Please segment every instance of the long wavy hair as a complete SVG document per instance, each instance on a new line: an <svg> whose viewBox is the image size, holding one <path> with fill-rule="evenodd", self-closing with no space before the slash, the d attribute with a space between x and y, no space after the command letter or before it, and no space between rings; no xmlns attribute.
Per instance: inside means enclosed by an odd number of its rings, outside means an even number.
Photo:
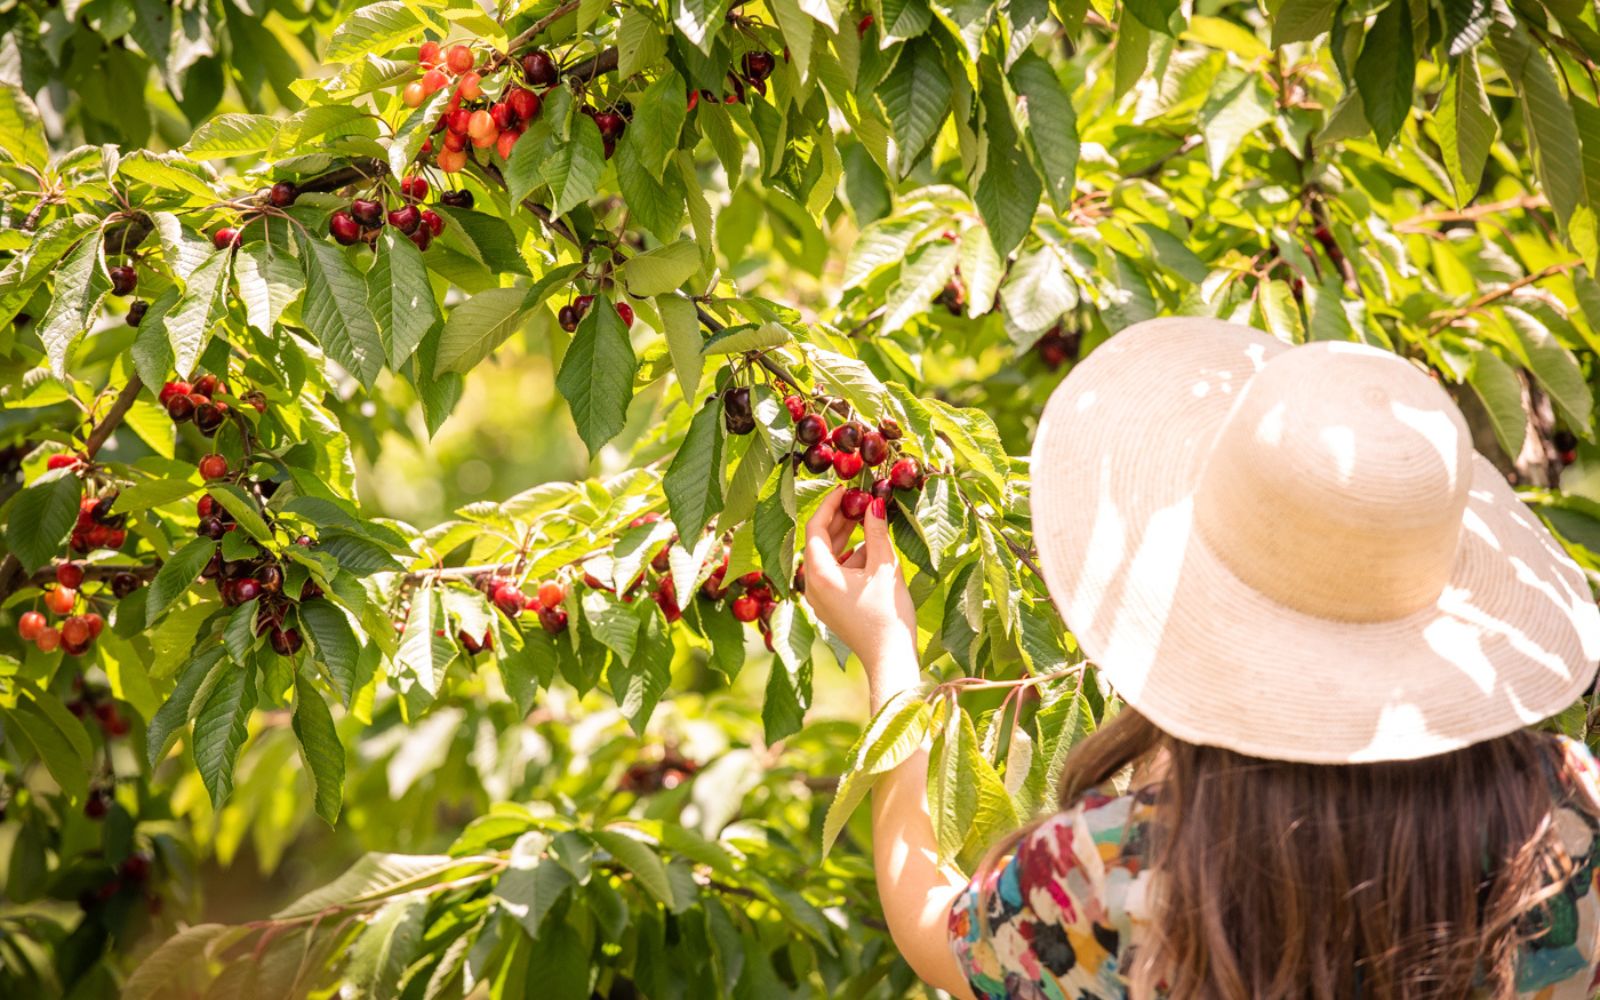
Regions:
<svg viewBox="0 0 1600 1000"><path fill-rule="evenodd" d="M1152 918L1129 971L1133 997L1150 997L1160 990L1174 998L1295 998L1385 1000L1513 996L1518 948L1540 932L1540 910L1565 884L1575 868L1556 835L1551 777L1561 765L1561 750L1550 734L1519 732L1444 755L1414 761L1332 766L1265 760L1175 739L1133 710L1124 710L1070 752L1059 789L1062 809L1132 766L1143 764L1158 773L1148 859L1153 868ZM990 855L989 865L1028 832L1020 831Z"/></svg>

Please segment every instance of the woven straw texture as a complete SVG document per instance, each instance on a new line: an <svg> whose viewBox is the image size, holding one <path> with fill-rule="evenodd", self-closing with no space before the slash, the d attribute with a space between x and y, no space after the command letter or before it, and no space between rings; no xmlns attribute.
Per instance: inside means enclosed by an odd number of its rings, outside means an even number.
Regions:
<svg viewBox="0 0 1600 1000"><path fill-rule="evenodd" d="M1396 356L1354 344L1289 346L1253 329L1213 320L1171 317L1124 329L1077 365L1046 406L1033 449L1033 519L1043 569L1053 597L1086 653L1128 702L1178 738L1266 758L1325 763L1410 759L1438 754L1516 730L1563 710L1589 686L1600 651L1600 617L1582 574L1486 459L1473 453L1465 425L1448 396L1424 374Z"/></svg>

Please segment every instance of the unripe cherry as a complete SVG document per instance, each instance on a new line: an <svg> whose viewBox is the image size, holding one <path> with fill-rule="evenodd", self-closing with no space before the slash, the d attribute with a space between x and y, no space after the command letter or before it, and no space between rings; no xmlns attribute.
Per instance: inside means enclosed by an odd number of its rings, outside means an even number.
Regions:
<svg viewBox="0 0 1600 1000"><path fill-rule="evenodd" d="M61 626L61 636L64 644L71 646L77 646L85 644L92 639L91 627L83 616L74 615L66 619Z"/></svg>
<svg viewBox="0 0 1600 1000"><path fill-rule="evenodd" d="M431 69L422 77L421 84L426 95L432 95L448 84L448 77L439 69Z"/></svg>
<svg viewBox="0 0 1600 1000"><path fill-rule="evenodd" d="M446 149L438 155L438 164L441 170L446 173L456 173L463 169L467 160L467 153L463 150L454 150Z"/></svg>
<svg viewBox="0 0 1600 1000"><path fill-rule="evenodd" d="M550 580L540 584L537 593L537 598L540 605L545 608L551 608L559 606L564 602L566 595L565 589L558 581Z"/></svg>
<svg viewBox="0 0 1600 1000"><path fill-rule="evenodd" d="M456 93L460 99L467 101L476 101L481 95L481 77L475 72L466 72L459 79Z"/></svg>
<svg viewBox="0 0 1600 1000"><path fill-rule="evenodd" d="M428 95L423 83L419 81L413 81L404 87L402 93L403 103L408 107L413 109L421 106L426 100Z"/></svg>
<svg viewBox="0 0 1600 1000"><path fill-rule="evenodd" d="M497 127L490 111L480 109L471 113L467 129L467 133L474 143L482 146L483 140L497 134Z"/></svg>

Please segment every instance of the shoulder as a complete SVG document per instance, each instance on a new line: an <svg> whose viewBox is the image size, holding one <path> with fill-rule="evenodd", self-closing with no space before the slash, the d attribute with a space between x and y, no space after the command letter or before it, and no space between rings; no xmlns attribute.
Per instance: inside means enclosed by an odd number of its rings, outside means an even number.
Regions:
<svg viewBox="0 0 1600 1000"><path fill-rule="evenodd" d="M1143 848L1151 803L1140 797L1092 794L1031 828L1008 853L980 872L952 905L950 927L952 946L978 997L1011 995L1009 983L1050 981L1075 988L1070 997L1123 997L1120 972L1136 919L1134 902L1143 896Z"/></svg>

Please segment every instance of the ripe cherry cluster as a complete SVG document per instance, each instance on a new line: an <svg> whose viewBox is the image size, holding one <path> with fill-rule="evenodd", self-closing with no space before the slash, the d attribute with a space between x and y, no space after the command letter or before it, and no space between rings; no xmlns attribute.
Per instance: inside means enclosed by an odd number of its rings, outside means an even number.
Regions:
<svg viewBox="0 0 1600 1000"><path fill-rule="evenodd" d="M1081 335L1078 331L1064 332L1062 324L1058 322L1036 342L1035 348L1041 360L1050 371L1057 371L1062 365L1076 360L1078 355Z"/></svg>
<svg viewBox="0 0 1600 1000"><path fill-rule="evenodd" d="M65 707L76 717L82 719L91 714L107 739L125 736L131 730L131 722L120 712L117 702L107 687L88 684L81 673L73 678L73 697L67 701Z"/></svg>
<svg viewBox="0 0 1600 1000"><path fill-rule="evenodd" d="M166 382L158 395L158 400L176 424L192 421L203 436L212 437L221 429L231 408L228 403L218 398L219 394L228 394L230 388L215 375L203 374L192 383L180 380ZM260 413L265 413L267 406L266 396L258 390L251 390L241 398Z"/></svg>
<svg viewBox="0 0 1600 1000"><path fill-rule="evenodd" d="M364 241L370 243L376 240L386 222L401 232L421 250L427 250L433 239L441 234L445 227L445 219L431 209L420 208L418 204L428 194L429 184L425 178L413 175L403 178L400 184L402 203L387 211L382 200L359 198L352 200L346 208L335 211L329 218L329 232L337 243L348 246ZM448 205L461 199L448 197L454 192L444 192L440 201ZM461 191L470 207L471 193Z"/></svg>
<svg viewBox="0 0 1600 1000"><path fill-rule="evenodd" d="M768 50L752 50L743 54L737 71L730 70L726 75L729 85L728 91L720 100L726 104L746 103L746 87L764 96L767 90L766 82L776 68L776 57ZM687 93L687 106L689 111L694 111L701 99L717 104L718 97L709 88L697 91L692 90Z"/></svg>
<svg viewBox="0 0 1600 1000"><path fill-rule="evenodd" d="M641 796L669 790L677 787L700 770L700 763L683 755L671 746L664 748L658 759L637 760L628 766L618 783L619 790Z"/></svg>
<svg viewBox="0 0 1600 1000"><path fill-rule="evenodd" d="M74 553L85 555L98 549L120 549L126 541L126 514L112 513L117 494L113 492L103 495L87 495L80 499L80 508L69 539L69 547Z"/></svg>
<svg viewBox="0 0 1600 1000"><path fill-rule="evenodd" d="M551 635L563 633L568 628L568 614L562 606L566 598L566 589L562 583L553 579L540 583L533 594L525 593L516 581L496 573L486 572L474 576L473 585L482 593L508 618L517 619L526 611L535 614L542 628ZM493 649L492 630L485 632L482 639L475 639L463 631L457 634L458 640L470 655L484 649Z"/></svg>
<svg viewBox="0 0 1600 1000"><path fill-rule="evenodd" d="M558 311L558 322L562 329L570 333L576 331L582 319L592 306L595 296L591 294L578 295L571 303L561 307ZM626 327L631 329L636 315L631 307L627 302L619 301L614 304L614 308Z"/></svg>
<svg viewBox="0 0 1600 1000"><path fill-rule="evenodd" d="M85 914L93 914L120 897L143 896L148 913L157 914L163 909L162 898L149 883L154 870L154 859L149 853L138 851L130 854L115 866L108 866L99 874L95 883L83 889L77 897L78 904ZM98 788L90 797L85 807L85 814L96 820L103 819L109 810L110 791Z"/></svg>
<svg viewBox="0 0 1600 1000"><path fill-rule="evenodd" d="M56 586L45 592L43 602L49 612L64 619L59 626L52 625L46 615L36 610L28 610L18 617L17 631L20 638L33 643L41 652L50 653L59 648L69 655L80 656L87 652L104 627L102 615L88 609L88 598L82 598L86 611L77 612L80 601L79 589L86 575L81 564L69 561L56 565Z"/></svg>
<svg viewBox="0 0 1600 1000"><path fill-rule="evenodd" d="M883 418L874 429L852 418L830 428L822 412L810 412L807 401L797 394L785 397L785 404L794 420L797 446L806 446L796 457L797 466L819 475L831 472L841 480L848 482L888 463L888 472L881 476L874 475L869 485L864 478L860 482L867 487L855 486L847 490L841 500L841 511L851 520L861 521L873 499L889 501L896 490L921 490L927 475L916 458L901 453L902 430L893 418Z"/></svg>
<svg viewBox="0 0 1600 1000"><path fill-rule="evenodd" d="M111 293L119 297L127 297L134 293L138 284L138 274L131 256L126 263L108 266L107 271L111 286ZM129 304L125 319L128 326L138 327L148 309L148 302L142 299L136 299Z"/></svg>
<svg viewBox="0 0 1600 1000"><path fill-rule="evenodd" d="M683 614L670 570L669 548L678 539L676 534L655 552L647 567L639 572L619 596L621 601L632 604L640 589L649 583L649 596L658 606L669 623L678 621ZM634 518L629 523L629 528L638 528L663 520L661 513L651 511ZM591 589L613 592L614 588L586 571L583 577L584 584Z"/></svg>
<svg viewBox="0 0 1600 1000"><path fill-rule="evenodd" d="M470 47L460 43L445 50L438 42L429 40L419 46L418 61L423 76L405 86L401 98L408 107L417 108L454 81L455 88L444 113L432 132L445 134L437 150L431 137L423 145L423 155L437 153L437 165L447 174L462 170L468 161L468 144L475 148L494 148L502 158L509 158L516 143L540 112L542 102L538 92L506 79L496 100L485 95L483 74L475 68L479 62ZM522 58L523 75L530 86L549 89L559 80L559 68L546 52L530 52ZM483 73L490 72L499 64L492 59L484 64Z"/></svg>

